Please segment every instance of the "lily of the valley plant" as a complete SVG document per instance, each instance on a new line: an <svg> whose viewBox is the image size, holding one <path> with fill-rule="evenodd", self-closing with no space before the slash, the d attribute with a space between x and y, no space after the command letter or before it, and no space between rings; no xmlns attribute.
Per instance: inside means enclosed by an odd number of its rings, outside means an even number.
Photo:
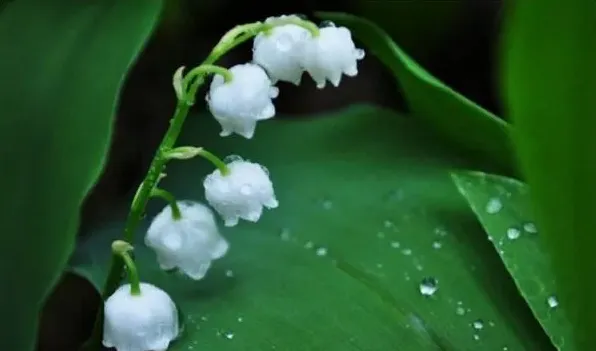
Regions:
<svg viewBox="0 0 596 351"><path fill-rule="evenodd" d="M304 71L311 76L319 89L324 88L328 80L334 87L340 84L343 75L354 76L358 73L357 62L364 57L364 51L356 48L349 29L329 24L322 28L297 16L292 15L269 18L264 21L238 26L226 33L201 65L192 69L185 76L183 66L174 75L173 85L178 99L176 112L152 162L150 170L140 186L133 200L122 240L114 242L110 272L103 291L105 302L103 314L103 345L121 351L133 351L166 350L179 333L178 309L166 292L155 286L141 281L134 260L130 254L135 232L150 197L161 197L169 204L153 218L145 237L145 244L156 252L158 266L165 270L177 269L191 279L198 280L204 278L213 262L228 253L229 244L220 233L213 210L221 217L225 226L233 227L241 220L257 222L262 215L264 208L273 209L279 206L268 170L264 166L238 157L222 159L202 147L175 145L190 107L194 104L196 92L208 74L214 74L206 100L209 110L221 126L221 136L226 137L235 134L248 139L254 138L257 122L273 118L276 113L274 102L280 91L274 84L280 81L300 85ZM171 160L187 160L200 155L215 165L213 172L206 176L203 183L207 205L193 200L178 201L174 195L158 187L167 163ZM228 51L253 37L253 61L228 68L216 66L215 62ZM127 272L129 283L119 286L123 269Z"/></svg>

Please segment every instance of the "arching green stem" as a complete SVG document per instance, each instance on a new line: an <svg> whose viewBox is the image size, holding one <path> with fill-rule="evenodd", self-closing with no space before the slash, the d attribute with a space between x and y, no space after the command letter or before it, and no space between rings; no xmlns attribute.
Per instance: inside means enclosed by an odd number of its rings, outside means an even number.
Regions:
<svg viewBox="0 0 596 351"><path fill-rule="evenodd" d="M112 252L123 260L124 264L127 268L129 282L131 286L130 291L131 295L135 296L139 296L141 294L140 285L140 280L137 268L132 258L129 253L133 248L129 243L121 240L117 240L112 243Z"/></svg>
<svg viewBox="0 0 596 351"><path fill-rule="evenodd" d="M172 210L172 216L174 220L178 220L182 218L182 216L175 197L174 195L167 191L156 187L156 188L153 189L151 193L151 197L158 197L163 199L168 202Z"/></svg>

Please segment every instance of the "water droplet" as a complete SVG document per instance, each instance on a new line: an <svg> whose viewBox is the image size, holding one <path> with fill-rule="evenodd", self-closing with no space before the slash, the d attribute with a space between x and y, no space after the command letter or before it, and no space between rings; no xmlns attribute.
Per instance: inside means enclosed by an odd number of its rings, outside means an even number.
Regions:
<svg viewBox="0 0 596 351"><path fill-rule="evenodd" d="M477 320L475 321L474 321L472 325L474 329L479 330L483 329L484 328L484 324L481 320Z"/></svg>
<svg viewBox="0 0 596 351"><path fill-rule="evenodd" d="M376 267L380 269L383 268L383 264L379 263L375 265L377 266Z"/></svg>
<svg viewBox="0 0 596 351"><path fill-rule="evenodd" d="M321 22L319 27L323 28L328 27L336 27L335 23L331 21L327 20Z"/></svg>
<svg viewBox="0 0 596 351"><path fill-rule="evenodd" d="M473 336L474 340L478 341L480 338L481 337L477 334L474 334Z"/></svg>
<svg viewBox="0 0 596 351"><path fill-rule="evenodd" d="M233 163L231 162L238 161L242 161L243 159L241 156L237 155L227 155L223 160L226 164Z"/></svg>
<svg viewBox="0 0 596 351"><path fill-rule="evenodd" d="M399 242L395 241L391 242L390 246L393 248L399 248L401 246Z"/></svg>
<svg viewBox="0 0 596 351"><path fill-rule="evenodd" d="M442 243L438 241L434 241L432 244L432 247L435 249L440 249L442 247Z"/></svg>
<svg viewBox="0 0 596 351"><path fill-rule="evenodd" d="M466 313L465 309L463 307L459 306L456 309L456 314L462 316Z"/></svg>
<svg viewBox="0 0 596 351"><path fill-rule="evenodd" d="M279 88L274 86L273 86L269 88L269 94L270 98L277 98L279 95Z"/></svg>
<svg viewBox="0 0 596 351"><path fill-rule="evenodd" d="M311 241L309 241L304 244L304 248L308 249L312 249L314 247L314 243Z"/></svg>
<svg viewBox="0 0 596 351"><path fill-rule="evenodd" d="M550 308L556 308L559 304L557 298L553 295L554 296L549 296L547 299L547 303Z"/></svg>
<svg viewBox="0 0 596 351"><path fill-rule="evenodd" d="M407 256L411 255L412 254L412 250L407 248L402 250L402 254L406 255Z"/></svg>
<svg viewBox="0 0 596 351"><path fill-rule="evenodd" d="M294 45L294 38L288 33L281 33L281 34L277 36L277 38L275 42L275 46L279 51L284 52L288 51L292 49Z"/></svg>
<svg viewBox="0 0 596 351"><path fill-rule="evenodd" d="M378 232L377 235L377 237L381 239L385 238L385 233L383 232Z"/></svg>
<svg viewBox="0 0 596 351"><path fill-rule="evenodd" d="M439 236L442 237L444 237L448 235L448 233L446 229L439 227L438 227L434 229L434 233Z"/></svg>
<svg viewBox="0 0 596 351"><path fill-rule="evenodd" d="M280 238L284 241L289 241L291 238L291 232L289 228L282 228L280 232Z"/></svg>
<svg viewBox="0 0 596 351"><path fill-rule="evenodd" d="M534 234L538 233L537 227L536 227L535 223L531 222L527 222L523 224L523 228L527 233Z"/></svg>
<svg viewBox="0 0 596 351"><path fill-rule="evenodd" d="M333 205L333 203L329 200L324 200L322 204L322 205L325 210L329 210L332 209Z"/></svg>
<svg viewBox="0 0 596 351"><path fill-rule="evenodd" d="M234 272L231 270L226 270L225 274L227 278L228 277L232 277L234 276Z"/></svg>
<svg viewBox="0 0 596 351"><path fill-rule="evenodd" d="M237 320L240 324L241 323L243 322L243 317L238 317Z"/></svg>
<svg viewBox="0 0 596 351"><path fill-rule="evenodd" d="M423 270L423 266L419 264L416 264L415 268L419 271L422 271Z"/></svg>
<svg viewBox="0 0 596 351"><path fill-rule="evenodd" d="M427 296L432 296L438 289L438 280L432 277L425 277L427 278L423 278L419 286L419 290L422 295Z"/></svg>
<svg viewBox="0 0 596 351"><path fill-rule="evenodd" d="M232 340L234 337L234 333L230 332L226 332L224 335L228 340Z"/></svg>
<svg viewBox="0 0 596 351"><path fill-rule="evenodd" d="M365 51L361 49L355 49L354 52L354 57L358 60L360 60L364 58L365 56Z"/></svg>
<svg viewBox="0 0 596 351"><path fill-rule="evenodd" d="M521 234L521 232L518 228L512 227L508 229L507 230L507 234L506 232L507 237L511 240L514 240L519 238Z"/></svg>
<svg viewBox="0 0 596 351"><path fill-rule="evenodd" d="M485 209L488 214L495 214L499 212L503 208L503 204L499 198L491 198L486 205L486 209Z"/></svg>
<svg viewBox="0 0 596 351"><path fill-rule="evenodd" d="M388 229L391 228L393 228L395 226L393 222L389 220L385 220L384 223L384 227Z"/></svg>
<svg viewBox="0 0 596 351"><path fill-rule="evenodd" d="M316 250L316 255L319 256L326 256L327 254L327 249L323 247L321 247Z"/></svg>

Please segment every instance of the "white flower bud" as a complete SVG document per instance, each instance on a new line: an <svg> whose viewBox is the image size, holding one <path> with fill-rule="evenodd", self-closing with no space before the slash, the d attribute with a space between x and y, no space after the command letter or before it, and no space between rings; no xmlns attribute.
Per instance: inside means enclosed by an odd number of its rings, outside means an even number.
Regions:
<svg viewBox="0 0 596 351"><path fill-rule="evenodd" d="M218 168L204 179L205 196L208 202L222 217L226 226L235 226L241 218L242 219L253 222L258 221L262 214L263 207L271 209L278 207L279 204L274 192L273 185L269 177L268 171L261 165L240 159L237 159L227 164L230 174L223 176Z"/></svg>
<svg viewBox="0 0 596 351"><path fill-rule="evenodd" d="M221 75L215 75L213 79L206 99L209 109L222 128L220 136L228 136L235 133L248 139L252 139L258 121L269 119L275 116L275 107L272 100L277 97L279 92L278 88L273 86L264 69L255 64L248 63L234 66L229 70L233 77L230 82L225 82Z"/></svg>
<svg viewBox="0 0 596 351"><path fill-rule="evenodd" d="M274 27L269 33L260 33L255 37L253 45L253 61L265 68L273 82L282 81L289 82L299 86L304 70L301 63L302 57L302 51L306 41L311 39L312 36L308 30L300 26L293 24L288 24ZM294 17L299 18L296 16L282 16L275 18L268 18L265 23L289 17Z"/></svg>
<svg viewBox="0 0 596 351"><path fill-rule="evenodd" d="M304 68L311 76L319 89L324 88L328 79L336 88L341 82L342 74L349 76L355 76L358 74L357 61L364 58L364 50L356 48L349 29L342 27L329 26L329 27L320 28L320 35L307 42L304 48L302 62Z"/></svg>
<svg viewBox="0 0 596 351"><path fill-rule="evenodd" d="M171 205L166 207L154 217L147 231L145 238L145 244L156 252L159 265L163 270L170 270L176 268L194 280L203 279L211 265L212 261L223 257L229 249L229 243L220 235L213 212L206 206L198 202L184 201L178 201L177 204L181 214L181 219L173 220Z"/></svg>
<svg viewBox="0 0 596 351"><path fill-rule="evenodd" d="M166 292L153 285L146 283L140 283L141 295L131 295L130 284L123 285L112 294L106 301L104 307L104 317L103 346L110 348L114 348L118 351L165 351L169 346L170 342L178 336L179 330L178 312L175 304Z"/></svg>

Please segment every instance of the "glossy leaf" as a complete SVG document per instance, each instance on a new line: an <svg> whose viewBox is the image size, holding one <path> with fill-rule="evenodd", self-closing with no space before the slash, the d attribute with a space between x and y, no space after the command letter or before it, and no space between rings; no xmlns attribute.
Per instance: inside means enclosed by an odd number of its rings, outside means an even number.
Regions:
<svg viewBox="0 0 596 351"><path fill-rule="evenodd" d="M593 212L596 207L596 106L594 99L596 88L596 71L593 66L596 61L596 9L592 1L582 0L561 1L546 0L541 2L527 1L515 2L510 9L507 30L503 46L506 106L516 127L515 141L526 180L531 187L536 216L544 241L552 257L562 302L566 306L576 334L576 350L592 350L596 344L596 334L593 330L596 320L596 280L590 279L596 272L594 253L596 249L596 217Z"/></svg>
<svg viewBox="0 0 596 351"><path fill-rule="evenodd" d="M355 107L341 113L304 120L274 120L259 124L254 140L218 137L218 124L208 116L188 119L180 145L204 146L220 155L238 154L269 168L281 206L266 212L257 224L242 223L236 227L221 229L231 242L231 249L225 258L216 262L205 280L197 282L160 271L154 257L143 245L141 229L135 253L143 278L159 285L171 293L187 316L186 335L171 349L175 351L196 348L227 350L421 350L520 349L548 349L549 342L515 287L499 259L452 183L445 169L468 164L420 127L417 120L374 107ZM123 228L121 218L100 228L78 250L72 269L97 285L103 282L110 241L120 236ZM203 159L172 163L161 186L181 198L203 200L202 178L212 169ZM438 279L438 290L429 297L421 293L421 283ZM165 204L152 201L147 218L151 218ZM482 328L472 326L474 322L482 322Z"/></svg>
<svg viewBox="0 0 596 351"><path fill-rule="evenodd" d="M411 111L426 122L429 127L455 145L459 146L469 154L474 154L481 160L499 168L500 172L511 175L517 173L511 146L509 127L507 123L453 90L434 77L412 59L378 26L372 22L349 14L320 12L318 16L322 18L350 28L356 38L363 42L367 51L378 57L394 74L402 90Z"/></svg>
<svg viewBox="0 0 596 351"><path fill-rule="evenodd" d="M14 351L34 350L37 320L43 301L62 272L73 249L78 224L79 206L101 171L110 136L112 119L119 88L126 72L156 22L162 4L156 0L123 2L106 0L92 2L64 0L48 2L29 0L18 0L7 4L0 14L0 81L2 85L0 93L0 162L4 167L0 182L3 199L0 215L3 230L0 243L2 294L0 298L0 308L5 322L0 332L3 349Z"/></svg>
<svg viewBox="0 0 596 351"><path fill-rule="evenodd" d="M501 257L521 293L558 350L575 350L569 341L572 340L572 326L566 317L565 307L558 303L554 274L551 268L549 256L542 247L531 208L528 186L514 179L477 172L458 172L451 175L460 192L468 202L486 231L490 240Z"/></svg>

